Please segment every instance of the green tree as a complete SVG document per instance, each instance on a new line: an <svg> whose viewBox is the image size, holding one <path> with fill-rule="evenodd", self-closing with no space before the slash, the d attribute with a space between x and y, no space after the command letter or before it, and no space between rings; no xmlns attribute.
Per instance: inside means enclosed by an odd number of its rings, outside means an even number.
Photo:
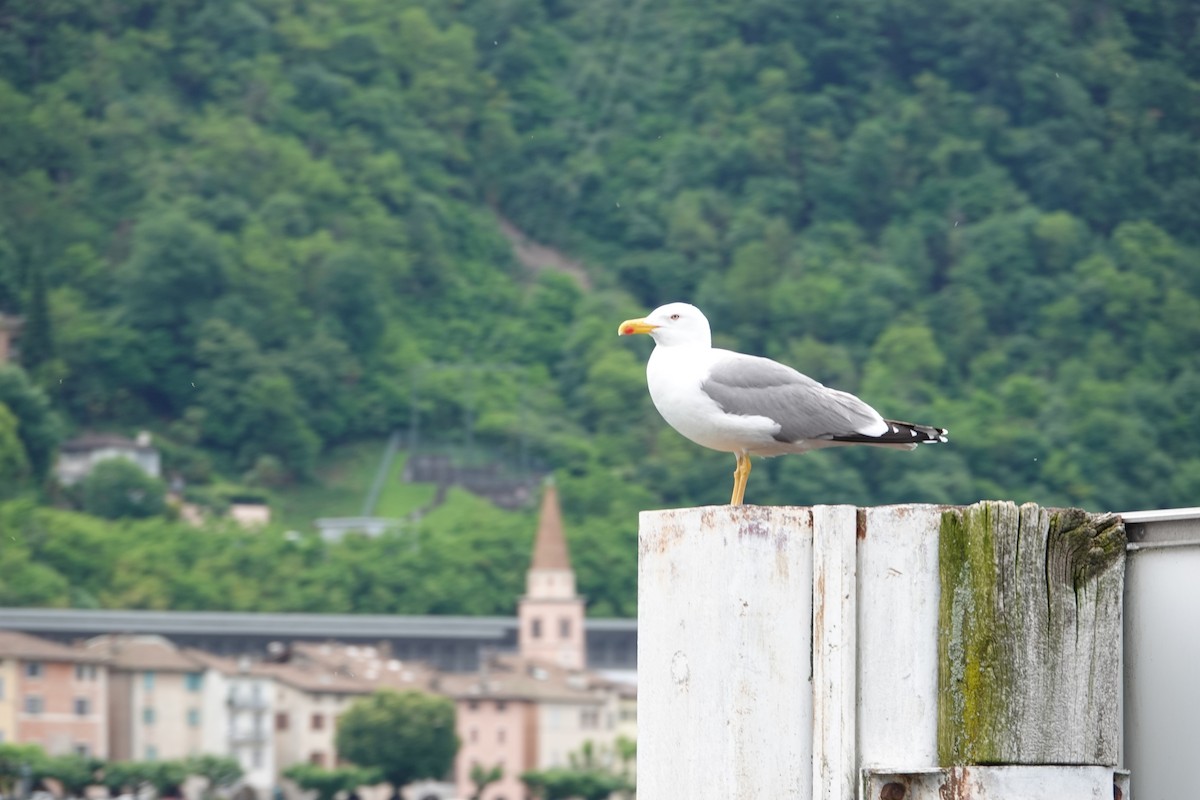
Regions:
<svg viewBox="0 0 1200 800"><path fill-rule="evenodd" d="M30 481L31 469L24 445L19 436L19 425L17 417L0 401L0 497L9 497L27 487Z"/></svg>
<svg viewBox="0 0 1200 800"><path fill-rule="evenodd" d="M0 743L0 793L11 797L24 776L37 774L46 758L44 751L38 745L10 743Z"/></svg>
<svg viewBox="0 0 1200 800"><path fill-rule="evenodd" d="M83 797L87 788L98 783L98 775L103 765L103 761L74 754L47 757L38 767L38 777L52 778L60 782L69 798Z"/></svg>
<svg viewBox="0 0 1200 800"><path fill-rule="evenodd" d="M303 789L316 792L318 800L334 800L339 792L349 792L361 786L372 785L380 781L377 771L350 766L328 769L305 763L300 763L292 766L283 771L283 776L293 781Z"/></svg>
<svg viewBox="0 0 1200 800"><path fill-rule="evenodd" d="M80 483L81 505L85 512L109 519L150 517L162 514L166 509L165 495L166 488L163 482L146 474L141 468L128 459L114 458L101 461Z"/></svg>
<svg viewBox="0 0 1200 800"><path fill-rule="evenodd" d="M204 798L212 798L220 789L229 787L236 783L244 774L239 762L233 757L206 754L192 757L185 761L185 767L189 775L197 776L206 779Z"/></svg>
<svg viewBox="0 0 1200 800"><path fill-rule="evenodd" d="M450 769L459 744L455 732L455 710L452 700L413 691L400 692L381 690L351 705L338 720L336 739L337 750L342 757L362 767L377 769L382 777L398 789L418 779L443 777Z"/></svg>
<svg viewBox="0 0 1200 800"><path fill-rule="evenodd" d="M145 761L139 764L140 773L144 781L154 788L159 797L182 797L182 786L188 776L188 769L182 760Z"/></svg>
<svg viewBox="0 0 1200 800"><path fill-rule="evenodd" d="M482 800L487 787L501 780L504 774L502 765L498 764L488 768L478 764L472 764L469 774L469 778L474 788L470 800Z"/></svg>
<svg viewBox="0 0 1200 800"><path fill-rule="evenodd" d="M174 209L151 216L140 223L136 230L129 259L122 267L118 282L127 323L142 334L140 355L151 375L151 383L141 390L160 400L166 410L179 413L192 393L193 352L200 325L225 287L229 270L228 257L221 241L209 227Z"/></svg>
<svg viewBox="0 0 1200 800"><path fill-rule="evenodd" d="M601 762L594 744L589 741L584 744L579 752L570 755L570 767L527 771L521 777L528 787L543 800L569 800L574 797L583 800L607 800L613 793L633 791L632 781L624 774L618 774Z"/></svg>
<svg viewBox="0 0 1200 800"><path fill-rule="evenodd" d="M17 434L23 444L34 478L40 481L46 476L52 463L54 452L61 438L61 424L46 395L30 382L25 372L18 367L0 366L0 404L4 404L17 419Z"/></svg>

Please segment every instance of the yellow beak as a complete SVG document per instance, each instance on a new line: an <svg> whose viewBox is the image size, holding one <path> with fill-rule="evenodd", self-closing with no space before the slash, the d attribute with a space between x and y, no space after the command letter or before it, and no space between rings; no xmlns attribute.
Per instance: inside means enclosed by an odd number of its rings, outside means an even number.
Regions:
<svg viewBox="0 0 1200 800"><path fill-rule="evenodd" d="M620 324L617 335L648 334L660 326L649 323L644 319L630 319Z"/></svg>

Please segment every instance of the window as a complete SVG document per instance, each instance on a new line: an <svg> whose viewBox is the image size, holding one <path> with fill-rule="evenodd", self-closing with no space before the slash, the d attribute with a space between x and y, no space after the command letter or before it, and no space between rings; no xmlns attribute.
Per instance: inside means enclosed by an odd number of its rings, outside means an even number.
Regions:
<svg viewBox="0 0 1200 800"><path fill-rule="evenodd" d="M5 700L5 687L4 678L0 675L0 701Z"/></svg>
<svg viewBox="0 0 1200 800"><path fill-rule="evenodd" d="M569 639L571 636L571 622L570 618L561 618L559 622L560 638L563 639Z"/></svg>
<svg viewBox="0 0 1200 800"><path fill-rule="evenodd" d="M478 740L478 730L475 728L471 728L469 734L469 741L472 743L476 743Z"/></svg>
<svg viewBox="0 0 1200 800"><path fill-rule="evenodd" d="M313 713L311 719L311 730L324 730L324 715L319 713Z"/></svg>
<svg viewBox="0 0 1200 800"><path fill-rule="evenodd" d="M145 749L145 755L144 760L149 761L156 761L158 756L157 748L153 745L148 745Z"/></svg>
<svg viewBox="0 0 1200 800"><path fill-rule="evenodd" d="M149 725L154 725L156 717L155 709L151 707L145 707L143 711L142 719L144 724Z"/></svg>
<svg viewBox="0 0 1200 800"><path fill-rule="evenodd" d="M256 769L263 767L263 754L261 748L256 747L251 752L251 766Z"/></svg>
<svg viewBox="0 0 1200 800"><path fill-rule="evenodd" d="M200 723L200 710L193 708L187 710L187 723L189 727L199 727Z"/></svg>
<svg viewBox="0 0 1200 800"><path fill-rule="evenodd" d="M478 710L478 701L473 700L469 700L467 704L469 711L474 711Z"/></svg>
<svg viewBox="0 0 1200 800"><path fill-rule="evenodd" d="M315 751L310 754L309 763L322 768L325 764L325 753Z"/></svg>
<svg viewBox="0 0 1200 800"><path fill-rule="evenodd" d="M203 674L198 672L186 673L185 680L185 685L187 690L193 692L197 692L201 690L202 686Z"/></svg>
<svg viewBox="0 0 1200 800"><path fill-rule="evenodd" d="M42 677L44 673L44 668L42 662L33 661L25 663L25 676L28 678L37 679Z"/></svg>
<svg viewBox="0 0 1200 800"><path fill-rule="evenodd" d="M155 686L155 673L152 671L143 672L143 687L147 690L153 690Z"/></svg>
<svg viewBox="0 0 1200 800"><path fill-rule="evenodd" d="M76 743L73 747L73 752L77 755L85 758L90 756L90 748L88 744L84 743Z"/></svg>
<svg viewBox="0 0 1200 800"><path fill-rule="evenodd" d="M499 728L497 732L497 742L500 744L504 744L506 740L506 732L504 728Z"/></svg>
<svg viewBox="0 0 1200 800"><path fill-rule="evenodd" d="M29 695L25 697L24 706L25 712L32 715L38 715L42 713L44 709L44 705L43 698L38 695Z"/></svg>
<svg viewBox="0 0 1200 800"><path fill-rule="evenodd" d="M90 704L88 698L75 698L74 703L74 713L78 716L87 716L90 712Z"/></svg>
<svg viewBox="0 0 1200 800"><path fill-rule="evenodd" d="M275 715L275 731L286 731L289 727L289 715L285 712L277 712Z"/></svg>
<svg viewBox="0 0 1200 800"><path fill-rule="evenodd" d="M76 681L93 681L97 679L98 673L96 665L90 664L77 664L74 671Z"/></svg>
<svg viewBox="0 0 1200 800"><path fill-rule="evenodd" d="M596 729L599 725L599 712L594 709L581 709L580 724L581 728L586 730L591 729Z"/></svg>
<svg viewBox="0 0 1200 800"><path fill-rule="evenodd" d="M531 634L532 638L541 638L542 632L541 618L533 618L531 621Z"/></svg>

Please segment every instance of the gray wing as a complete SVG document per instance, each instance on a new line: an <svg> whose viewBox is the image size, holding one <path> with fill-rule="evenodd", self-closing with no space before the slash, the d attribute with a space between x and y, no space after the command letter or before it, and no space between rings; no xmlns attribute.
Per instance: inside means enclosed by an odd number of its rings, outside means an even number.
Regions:
<svg viewBox="0 0 1200 800"><path fill-rule="evenodd" d="M739 354L733 354L715 364L701 387L727 414L767 416L780 424L780 431L774 436L778 441L793 442L804 439L828 439L859 434L869 429L876 429L883 423L880 415L868 405L853 395L829 388L789 367L769 359Z"/></svg>

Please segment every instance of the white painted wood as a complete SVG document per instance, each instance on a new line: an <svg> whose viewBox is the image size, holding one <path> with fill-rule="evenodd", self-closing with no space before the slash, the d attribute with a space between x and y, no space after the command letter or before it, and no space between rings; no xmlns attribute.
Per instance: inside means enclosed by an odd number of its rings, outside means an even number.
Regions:
<svg viewBox="0 0 1200 800"><path fill-rule="evenodd" d="M858 549L858 593L857 616L858 654L857 685L858 694L857 727L859 762L864 767L897 767L916 768L937 766L937 632L939 599L938 562L938 533L943 506L908 505L865 508Z"/></svg>
<svg viewBox="0 0 1200 800"><path fill-rule="evenodd" d="M812 604L812 521L808 508L722 506L642 512L639 533L639 724L638 795L649 800L729 800L809 798L812 787L812 684L810 675Z"/></svg>
<svg viewBox="0 0 1200 800"><path fill-rule="evenodd" d="M855 690L856 654L856 544L857 510L854 506L814 506L812 510L813 538L813 621L812 629L813 667L813 797L822 800L852 800L856 791Z"/></svg>
<svg viewBox="0 0 1200 800"><path fill-rule="evenodd" d="M878 798L884 784L869 783L881 774L907 775L905 800L988 798L1112 798L1114 774L1110 761L1090 761L1098 766L940 767L938 760L939 653L940 539L945 506L771 508L721 506L642 513L639 534L639 733L638 794L645 800L837 799ZM1068 653L1105 653L1101 638L1083 631L1120 595L1119 584L1077 588L1078 605L1046 600L1046 579L1054 564L1029 572L1038 560L1009 547L995 563L997 594L1007 599L1015 588L1040 590L1044 612L1070 617L1073 642L1055 639L1050 644ZM1067 688L1093 671L1081 667L1075 676L1056 657L1052 675L1036 679ZM1019 540L1026 545L1043 532L1043 512L1031 507ZM1046 656L1027 652L1022 638L1019 659L1046 663ZM1118 778L1127 799L1128 777Z"/></svg>

